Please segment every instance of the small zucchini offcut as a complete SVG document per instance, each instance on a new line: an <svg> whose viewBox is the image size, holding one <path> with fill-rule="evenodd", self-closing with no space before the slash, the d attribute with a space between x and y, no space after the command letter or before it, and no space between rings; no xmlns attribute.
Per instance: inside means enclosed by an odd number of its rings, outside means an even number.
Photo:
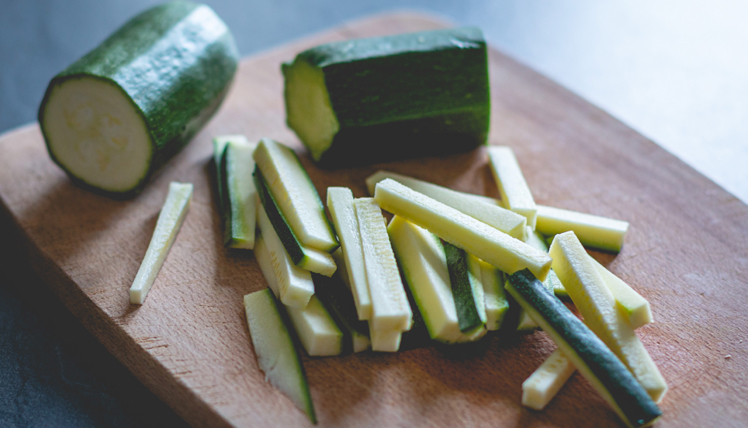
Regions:
<svg viewBox="0 0 748 428"><path fill-rule="evenodd" d="M627 425L631 427L641 427L651 425L660 417L661 411L628 369L610 349L578 318L558 299L546 290L544 285L527 270L523 270L509 276L507 290L521 306L526 311L539 323L541 327L553 340L565 355L570 358L580 372L604 398Z"/></svg>

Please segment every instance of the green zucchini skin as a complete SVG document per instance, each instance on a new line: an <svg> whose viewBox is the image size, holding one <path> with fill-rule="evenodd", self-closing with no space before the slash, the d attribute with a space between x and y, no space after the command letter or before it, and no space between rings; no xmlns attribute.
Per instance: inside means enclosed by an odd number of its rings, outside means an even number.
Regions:
<svg viewBox="0 0 748 428"><path fill-rule="evenodd" d="M328 277L315 273L311 273L315 288L315 294L328 311L335 322L344 333L343 348L343 354L353 353L353 339L350 332L354 331L364 335L369 336L369 323L365 320L359 320L352 294L346 287L340 279L335 277Z"/></svg>
<svg viewBox="0 0 748 428"><path fill-rule="evenodd" d="M542 317L544 322L540 323L544 330L550 329L549 333L569 345L607 392L618 408L617 412L629 426L637 427L646 426L652 423L661 415L661 411L623 363L599 338L536 278L528 269L509 275L509 285L507 289L510 293L524 309L530 312L534 311Z"/></svg>
<svg viewBox="0 0 748 428"><path fill-rule="evenodd" d="M281 211L280 211L258 166L256 166L253 177L262 206L271 222L275 230L294 264L299 265L306 256L303 247L289 226Z"/></svg>
<svg viewBox="0 0 748 428"><path fill-rule="evenodd" d="M122 192L114 192L101 189L74 176L56 158L50 149L50 156L78 185L114 198L129 198L140 192L155 171L184 147L215 113L227 93L238 66L239 55L232 34L223 22L207 5L176 1L154 7L134 17L94 49L54 77L50 82L40 106L38 118L48 149L50 145L44 126L45 107L54 88L71 79L92 78L99 79L118 88L131 103L133 108L144 120L150 137L152 148L150 163L147 173L132 189Z"/></svg>
<svg viewBox="0 0 748 428"><path fill-rule="evenodd" d="M481 31L476 28L466 27L339 42L321 45L298 54L294 62L302 61L322 70L330 103L339 127L329 148L322 155L312 155L321 166L336 167L369 164L388 160L441 155L467 151L486 143L490 116L490 101L486 45ZM289 102L293 102L288 90L288 80L294 64L283 64L282 69L287 83L285 93L287 115Z"/></svg>
<svg viewBox="0 0 748 428"><path fill-rule="evenodd" d="M460 330L464 333L470 332L484 324L476 307L468 266L467 255L465 251L445 241L441 242L445 253L448 269Z"/></svg>

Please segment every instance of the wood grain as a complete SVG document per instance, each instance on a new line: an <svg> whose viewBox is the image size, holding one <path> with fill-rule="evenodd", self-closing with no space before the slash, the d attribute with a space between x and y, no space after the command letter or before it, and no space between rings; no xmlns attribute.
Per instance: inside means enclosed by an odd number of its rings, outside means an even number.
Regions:
<svg viewBox="0 0 748 428"><path fill-rule="evenodd" d="M132 201L113 201L76 188L48 158L37 124L25 127L0 137L0 194L3 208L21 232L29 261L77 318L138 378L194 426L307 426L310 422L283 395L265 383L254 357L243 317L242 295L267 286L251 253L223 249L210 168L212 136L240 132L252 139L268 136L298 148L303 161L322 196L329 185L346 185L358 196L366 195L364 177L383 167L464 191L496 196L483 148L458 156L394 162L364 168L329 171L315 168L293 134L285 126L279 65L300 50L322 42L442 27L444 23L412 13L372 17L244 60L228 99L206 129L158 174L144 192ZM629 220L631 227L620 255L593 254L651 301L656 322L638 332L671 387L663 402L661 427L742 426L748 418L748 315L748 207L662 149L601 110L493 49L490 58L493 107L490 142L512 146L538 203ZM620 424L615 415L582 377L576 375L543 413L520 407L521 383L555 347L543 332L511 338L489 338L483 348L468 354L429 348L390 354L366 353L336 358L308 358L304 361L321 426L470 426L595 427ZM191 182L195 185L193 204L182 229L143 307L129 305L128 290L144 253L171 180Z"/></svg>

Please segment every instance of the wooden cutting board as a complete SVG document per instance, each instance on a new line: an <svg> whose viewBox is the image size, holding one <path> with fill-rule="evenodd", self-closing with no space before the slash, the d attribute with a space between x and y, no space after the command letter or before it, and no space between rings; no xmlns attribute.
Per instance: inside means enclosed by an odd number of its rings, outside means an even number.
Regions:
<svg viewBox="0 0 748 428"><path fill-rule="evenodd" d="M217 134L244 133L251 139L268 136L296 147L322 196L328 186L350 186L356 196L366 196L364 178L382 167L460 190L496 196L483 148L459 156L395 162L350 170L324 171L313 166L295 136L285 127L280 62L292 59L296 52L323 42L436 28L446 24L417 14L394 14L360 21L243 60L230 94L218 114L183 152L167 165L142 194L132 201L113 201L76 188L49 159L36 123L0 137L0 194L2 204L21 231L30 262L71 311L125 366L187 421L196 426L307 426L310 421L281 394L265 382L252 350L243 313L242 295L267 287L251 252L224 250L210 172L211 138ZM596 107L493 49L490 54L492 94L491 144L512 145L538 203L628 220L631 224L623 251L617 255L594 253L596 257L650 300L656 321L638 332L671 387L661 405L664 415L658 427L742 426L748 419L748 207L662 149ZM482 350L452 353L430 348L387 354L364 353L342 357L303 359L321 426L538 426L596 427L620 424L614 413L582 377L576 374L544 412L534 412L520 407L521 383L555 347L540 331L515 338L489 338ZM195 183L192 208L144 306L130 306L127 293L144 253L171 180Z"/></svg>

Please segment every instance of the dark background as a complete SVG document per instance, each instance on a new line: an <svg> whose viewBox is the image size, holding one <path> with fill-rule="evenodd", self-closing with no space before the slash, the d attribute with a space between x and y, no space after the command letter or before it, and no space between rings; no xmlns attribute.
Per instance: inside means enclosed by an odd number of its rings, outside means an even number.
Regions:
<svg viewBox="0 0 748 428"><path fill-rule="evenodd" d="M519 0L509 1L383 0L362 2L339 0L305 1L300 0L256 1L207 1L231 28L242 55L249 55L368 14L404 9L427 12L462 25L481 26L489 43L545 74L642 132L744 201L748 201L748 56L744 47L748 44L748 3L737 1L650 1L636 0L552 2ZM185 423L139 383L73 317L16 254L7 226L0 230L0 427L50 426L179 426ZM50 78L96 45L133 15L158 1L33 0L0 0L0 133L36 120L36 110ZM0 215L0 224L8 224L10 220Z"/></svg>

